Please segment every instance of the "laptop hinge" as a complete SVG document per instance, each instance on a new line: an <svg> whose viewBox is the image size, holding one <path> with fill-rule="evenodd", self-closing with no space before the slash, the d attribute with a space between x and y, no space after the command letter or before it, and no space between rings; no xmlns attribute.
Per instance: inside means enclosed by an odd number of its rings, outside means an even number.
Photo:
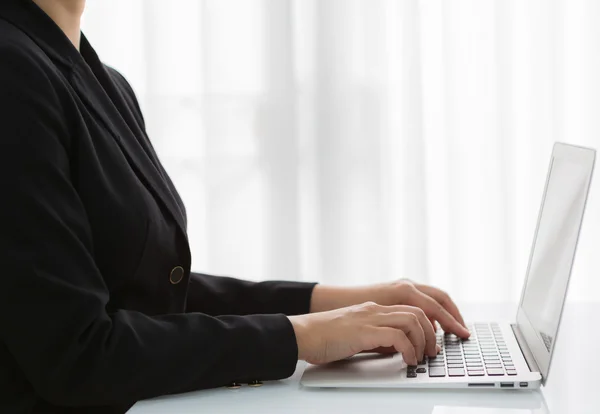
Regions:
<svg viewBox="0 0 600 414"><path fill-rule="evenodd" d="M515 335L518 344L526 361L531 372L541 372L535 360L533 355L528 346L526 341L519 328L517 324L511 324L511 327Z"/></svg>

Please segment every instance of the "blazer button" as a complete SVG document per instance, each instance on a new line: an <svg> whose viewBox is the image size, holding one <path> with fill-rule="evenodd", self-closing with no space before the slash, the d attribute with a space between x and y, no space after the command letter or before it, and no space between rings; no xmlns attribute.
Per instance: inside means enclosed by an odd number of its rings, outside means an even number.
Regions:
<svg viewBox="0 0 600 414"><path fill-rule="evenodd" d="M253 380L248 383L249 386L254 387L259 387L263 385L263 383L261 381L257 380Z"/></svg>
<svg viewBox="0 0 600 414"><path fill-rule="evenodd" d="M179 283L183 280L184 274L184 269L180 266L176 266L171 271L169 279L171 284L175 285Z"/></svg>

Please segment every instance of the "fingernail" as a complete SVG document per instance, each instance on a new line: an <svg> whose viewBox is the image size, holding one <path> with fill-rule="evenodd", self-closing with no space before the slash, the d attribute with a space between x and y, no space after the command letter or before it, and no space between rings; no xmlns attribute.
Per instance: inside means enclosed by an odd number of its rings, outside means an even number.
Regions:
<svg viewBox="0 0 600 414"><path fill-rule="evenodd" d="M438 345L436 345L436 350L438 354L441 352L441 347Z"/></svg>

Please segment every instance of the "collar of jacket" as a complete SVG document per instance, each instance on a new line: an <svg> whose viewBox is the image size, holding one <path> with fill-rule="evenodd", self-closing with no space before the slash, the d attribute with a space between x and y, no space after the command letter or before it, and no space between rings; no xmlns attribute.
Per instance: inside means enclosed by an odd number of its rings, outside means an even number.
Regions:
<svg viewBox="0 0 600 414"><path fill-rule="evenodd" d="M31 0L0 0L0 17L17 27L28 35L55 63L68 68L72 67L76 63L82 62L83 57L65 34L51 18Z"/></svg>

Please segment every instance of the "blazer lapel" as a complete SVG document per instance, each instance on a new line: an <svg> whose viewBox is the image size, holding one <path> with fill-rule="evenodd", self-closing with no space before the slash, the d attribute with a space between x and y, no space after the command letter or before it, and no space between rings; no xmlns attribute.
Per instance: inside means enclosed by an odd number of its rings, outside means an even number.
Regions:
<svg viewBox="0 0 600 414"><path fill-rule="evenodd" d="M162 205L168 210L187 239L185 217L167 184L166 180L152 160L150 156L138 141L134 133L127 124L90 67L85 64L79 64L74 68L73 77L73 86L88 109L92 111L114 138L122 150L138 177Z"/></svg>

